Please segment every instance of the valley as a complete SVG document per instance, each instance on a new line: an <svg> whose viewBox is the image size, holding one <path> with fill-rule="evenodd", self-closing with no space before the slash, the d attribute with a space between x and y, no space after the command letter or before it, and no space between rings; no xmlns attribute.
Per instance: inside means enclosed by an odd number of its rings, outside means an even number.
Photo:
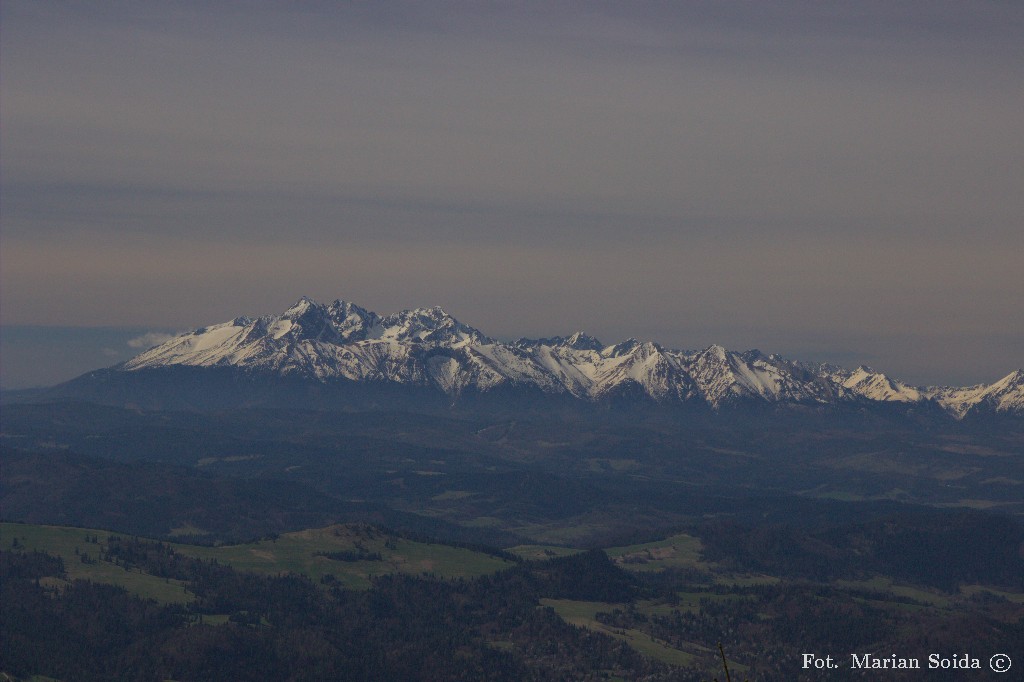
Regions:
<svg viewBox="0 0 1024 682"><path fill-rule="evenodd" d="M328 670L359 677L430 679L440 664L449 678L483 669L496 679L637 679L705 681L720 672L717 645L722 642L732 670L758 680L794 679L804 650L951 652L968 635L978 650L1018 651L1024 615L1021 432L1012 420L995 429L968 422L934 422L926 429L874 414L810 422L792 414L682 419L665 413L584 415L313 411L307 410L152 411L75 403L5 405L0 443L0 543L5 557L9 631L36 632L29 653L50 641L19 618L49 623L56 635L106 655L47 667L7 650L6 670L42 673L56 679L101 679L113 674L103 661L129 660L147 647L146 665L163 679L190 679L228 654L228 661L255 646L270 651L247 674L312 679ZM109 639L88 622L94 618L125 619L141 629L124 640ZM301 633L315 633L316 649L286 645ZM813 679L852 679L849 669ZM437 637L456 637L458 655ZM93 615L74 614L82 603L92 603ZM189 650L188 660L166 652Z"/></svg>

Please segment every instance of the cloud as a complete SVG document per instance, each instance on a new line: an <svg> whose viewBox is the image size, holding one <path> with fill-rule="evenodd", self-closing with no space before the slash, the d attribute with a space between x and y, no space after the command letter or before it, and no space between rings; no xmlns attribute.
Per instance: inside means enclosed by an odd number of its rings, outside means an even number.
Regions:
<svg viewBox="0 0 1024 682"><path fill-rule="evenodd" d="M147 349L162 344L176 337L175 335L161 332L150 332L126 341L128 346L135 349Z"/></svg>

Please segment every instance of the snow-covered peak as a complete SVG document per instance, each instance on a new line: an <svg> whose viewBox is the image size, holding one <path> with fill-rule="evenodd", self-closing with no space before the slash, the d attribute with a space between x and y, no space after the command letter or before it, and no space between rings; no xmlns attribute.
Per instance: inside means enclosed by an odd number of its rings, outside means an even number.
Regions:
<svg viewBox="0 0 1024 682"><path fill-rule="evenodd" d="M417 308L381 318L371 334L377 338L398 341L433 342L463 342L471 340L481 341L487 338L477 330L461 323L438 306L428 308Z"/></svg>
<svg viewBox="0 0 1024 682"><path fill-rule="evenodd" d="M383 317L349 302L338 300L327 306L304 296L279 316L243 317L187 332L144 352L119 367L126 371L174 365L236 367L252 371L303 377L319 381L386 382L429 386L455 397L470 386L481 393L500 387L531 387L544 393L563 394L590 401L642 395L656 401L702 401L715 409L746 402L834 404L846 401L937 405L959 419L977 410L1024 414L1024 371L1018 369L992 384L961 388L915 388L864 366L852 371L825 364L799 363L755 350L736 353L716 344L695 352L668 350L655 343L632 338L604 348L596 338L578 331L570 336L502 343L459 321L439 307L411 309Z"/></svg>
<svg viewBox="0 0 1024 682"><path fill-rule="evenodd" d="M577 331L565 339L563 345L578 350L585 350L600 351L603 347L600 341L594 337L581 331Z"/></svg>
<svg viewBox="0 0 1024 682"><path fill-rule="evenodd" d="M323 307L312 299L306 296L302 296L290 307L282 314L281 318L292 319L296 319L307 313L312 308Z"/></svg>
<svg viewBox="0 0 1024 682"><path fill-rule="evenodd" d="M605 348L601 350L601 356L608 358L613 358L631 354L644 344L633 336L624 341Z"/></svg>
<svg viewBox="0 0 1024 682"><path fill-rule="evenodd" d="M723 362L727 361L729 352L722 346L717 344L713 344L700 353L707 358Z"/></svg>
<svg viewBox="0 0 1024 682"><path fill-rule="evenodd" d="M992 390L1002 391L1020 389L1024 384L1024 369L1017 369L998 381L991 385Z"/></svg>
<svg viewBox="0 0 1024 682"><path fill-rule="evenodd" d="M332 323L337 331L340 338L346 341L358 341L366 338L370 330L378 324L379 318L376 314L350 302L336 300L328 307L328 313Z"/></svg>
<svg viewBox="0 0 1024 682"><path fill-rule="evenodd" d="M311 341L336 342L340 340L337 328L334 326L328 307L304 296L298 302L283 313L271 326L271 333L274 338L288 337L292 341Z"/></svg>
<svg viewBox="0 0 1024 682"><path fill-rule="evenodd" d="M920 401L925 397L921 390L892 379L885 375L874 371L870 368L862 365L842 381L842 386L856 394L875 401L914 403Z"/></svg>
<svg viewBox="0 0 1024 682"><path fill-rule="evenodd" d="M944 388L934 389L934 397L945 409L955 415L961 417L975 410L988 410L999 412L1024 413L1024 371L1018 369L992 384L961 388Z"/></svg>
<svg viewBox="0 0 1024 682"><path fill-rule="evenodd" d="M991 386L989 394L995 402L997 411L1018 412L1024 411L1024 370L1018 369L1008 375Z"/></svg>
<svg viewBox="0 0 1024 682"><path fill-rule="evenodd" d="M600 351L604 349L604 345L596 338L578 330L569 336L559 336L536 339L520 338L513 342L514 347L525 348L535 348L541 346L546 346L554 348L564 348L582 351Z"/></svg>

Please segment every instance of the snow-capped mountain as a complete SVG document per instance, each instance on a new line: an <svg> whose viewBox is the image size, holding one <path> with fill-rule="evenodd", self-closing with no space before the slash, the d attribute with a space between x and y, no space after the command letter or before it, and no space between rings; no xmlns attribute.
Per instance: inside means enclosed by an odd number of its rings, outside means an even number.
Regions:
<svg viewBox="0 0 1024 682"><path fill-rule="evenodd" d="M323 383L347 382L419 386L439 391L455 400L468 389L481 394L500 388L526 388L594 403L623 394L639 395L654 401L705 404L714 409L747 403L830 404L935 404L959 420L975 410L1024 414L1024 371L1018 370L994 384L962 388L910 386L864 367L851 371L834 366L799 363L755 350L739 353L715 345L699 351L669 350L657 344L631 339L608 347L580 331L567 337L501 342L457 320L438 307L413 309L384 317L340 299L327 306L304 297L280 316L246 317L192 331L146 351L114 369L120 373L175 366L235 368L251 373L307 379Z"/></svg>
<svg viewBox="0 0 1024 682"><path fill-rule="evenodd" d="M957 417L962 417L974 410L986 407L995 412L1024 413L1024 370L1018 369L993 384L961 388L945 388L933 389L932 398Z"/></svg>

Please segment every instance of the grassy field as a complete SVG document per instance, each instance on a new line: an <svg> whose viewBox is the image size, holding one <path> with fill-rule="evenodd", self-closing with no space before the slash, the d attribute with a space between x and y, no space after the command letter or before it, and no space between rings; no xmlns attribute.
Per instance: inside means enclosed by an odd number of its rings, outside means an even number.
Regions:
<svg viewBox="0 0 1024 682"><path fill-rule="evenodd" d="M846 580L839 580L835 583L842 587L876 591L880 593L904 597L932 607L945 609L953 607L960 601L988 594L1016 604L1024 604L1024 592L1013 592L986 585L962 585L959 590L959 594L950 594L926 587L900 584L885 576L876 576L870 579L858 581Z"/></svg>
<svg viewBox="0 0 1024 682"><path fill-rule="evenodd" d="M842 587L875 591L886 594L909 598L921 603L940 608L948 608L952 602L951 597L938 590L934 590L923 587L902 585L895 583L889 577L877 576L868 580L855 581L851 580L837 580L836 584Z"/></svg>
<svg viewBox="0 0 1024 682"><path fill-rule="evenodd" d="M289 573L302 574L317 582L332 580L351 589L368 589L374 576L399 573L447 578L468 578L493 573L513 564L495 556L451 546L406 540L362 523L303 530L245 544L212 547L167 543L179 554L205 560L216 560L237 570L270 575ZM111 534L101 530L22 524L0 523L0 547L25 551L39 550L62 557L69 580L84 579L121 586L133 594L163 603L186 603L194 599L183 582L164 579L101 560L100 555ZM711 585L747 586L778 582L777 577L723 573L718 566L702 561L700 539L682 533L658 541L606 549L608 556L622 568L640 573L676 568L694 568L704 573L699 584L687 587L672 600L635 600L630 608L646 616L671 616L673 611L699 613L702 600L724 602L753 598L742 594L724 594L709 590ZM668 664L688 666L718 654L698 642L687 641L671 643L656 639L639 629L610 626L597 620L597 613L628 609L626 604L542 598L541 605L551 607L566 622L617 638L645 655ZM963 586L958 596L923 587L899 584L884 576L867 580L834 582L833 588L876 591L879 597L867 596L868 601L884 608L907 610L951 609L968 599L984 597L984 592L1024 605L1024 594L1001 591L981 585ZM557 545L536 544L516 546L508 550L526 559L540 560L573 554L580 550ZM349 561L323 556L334 552L365 559ZM206 623L225 623L228 615L203 616ZM916 604L890 601L886 596L910 597ZM64 581L48 577L45 584L59 588ZM746 669L730 660L730 667L740 674ZM492 643L499 648L511 646L506 641Z"/></svg>
<svg viewBox="0 0 1024 682"><path fill-rule="evenodd" d="M349 588L367 588L373 576L397 573L433 575L444 578L468 578L495 572L512 565L505 560L475 551L445 545L416 542L388 535L368 526L350 525L338 525L319 529L310 529L281 535L275 539L244 544L209 548L174 544L175 551L197 558L218 560L240 570L266 574L277 574L291 572L303 574L317 582L328 574ZM317 553L359 551L369 554L380 554L382 560L344 561L332 560Z"/></svg>
<svg viewBox="0 0 1024 682"><path fill-rule="evenodd" d="M1009 592L990 587L979 585L965 585L960 588L960 593L969 598L976 595L988 593L1000 597L1004 598L1011 602L1018 604L1024 604L1024 592Z"/></svg>
<svg viewBox="0 0 1024 682"><path fill-rule="evenodd" d="M468 578L495 572L511 565L508 561L479 552L445 545L416 542L388 535L369 526L355 525L338 525L283 534L276 538L246 544L209 547L168 543L179 554L207 560L213 559L239 570L265 574L300 573L317 582L329 575L344 586L359 589L368 588L372 577L392 573L426 574L444 578ZM15 541L27 551L41 550L63 558L69 579L85 579L122 586L134 594L166 603L190 601L192 597L181 582L161 578L123 568L99 559L100 550L111 534L105 531L64 527L1 523L0 528L0 545L9 550ZM357 552L367 555L380 555L380 560L343 561L327 558L319 553ZM96 543L86 540L93 537L97 539ZM86 556L88 563L82 561L82 555Z"/></svg>
<svg viewBox="0 0 1024 682"><path fill-rule="evenodd" d="M105 531L86 529L6 523L0 523L0 545L5 549L11 549L15 540L26 551L44 551L63 559L69 580L83 579L120 586L132 593L144 598L150 598L162 603L187 603L193 598L181 581L169 580L136 571L129 571L112 563L99 560L100 548L111 534ZM98 543L89 542L87 538L96 537ZM89 563L82 562L83 555Z"/></svg>
<svg viewBox="0 0 1024 682"><path fill-rule="evenodd" d="M606 553L617 564L623 568L635 571L658 571L667 568L698 568L706 571L711 566L701 561L700 554L702 546L698 538L685 534L678 534L659 541L606 549Z"/></svg>
<svg viewBox="0 0 1024 682"><path fill-rule="evenodd" d="M701 557L702 544L699 538L686 534L677 534L663 540L605 549L606 553L617 565L626 570L637 572L655 572L673 568L689 568L701 571L710 575L715 584L739 587L779 583L779 578L767 575L734 573L725 571L715 563L703 561Z"/></svg>
<svg viewBox="0 0 1024 682"><path fill-rule="evenodd" d="M565 547L553 545L520 545L506 549L507 551L529 561L544 560L557 557L567 556L581 552L581 550Z"/></svg>
<svg viewBox="0 0 1024 682"><path fill-rule="evenodd" d="M692 664L695 659L694 655L676 648L664 642L655 640L640 630L617 628L601 623L595 618L598 612L611 612L618 608L625 609L625 604L557 599L542 599L540 604L553 608L558 615L568 623L602 633L625 642L638 651L656 660L673 665L686 666Z"/></svg>
<svg viewBox="0 0 1024 682"><path fill-rule="evenodd" d="M612 528L612 522L598 514L589 514L584 516L578 516L552 522L532 523L521 525L511 525L507 529L523 537L532 539L538 544L549 546L586 546L589 540L596 535L609 532Z"/></svg>

